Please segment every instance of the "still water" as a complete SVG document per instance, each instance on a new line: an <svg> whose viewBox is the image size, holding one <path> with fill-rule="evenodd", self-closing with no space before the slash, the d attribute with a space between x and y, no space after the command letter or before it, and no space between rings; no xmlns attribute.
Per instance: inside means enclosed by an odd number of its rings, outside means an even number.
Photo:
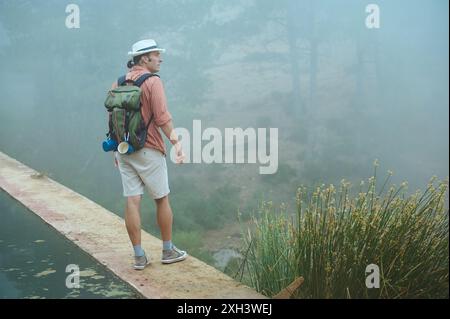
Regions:
<svg viewBox="0 0 450 319"><path fill-rule="evenodd" d="M111 273L95 260L40 219L20 203L3 191L0 191L0 212L1 216L0 231L0 298L139 298L138 294L129 286ZM66 282L67 276L72 275L70 271L66 273L66 267L71 264L78 265L80 271L79 288L66 288ZM69 284L75 282L69 278Z"/></svg>

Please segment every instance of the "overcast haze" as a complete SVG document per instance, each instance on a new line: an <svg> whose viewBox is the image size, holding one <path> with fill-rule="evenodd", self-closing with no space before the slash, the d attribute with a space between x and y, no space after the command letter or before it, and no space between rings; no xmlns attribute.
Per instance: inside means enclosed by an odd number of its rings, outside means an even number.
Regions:
<svg viewBox="0 0 450 319"><path fill-rule="evenodd" d="M169 173L176 228L187 231L219 228L234 219L238 208L249 212L256 208L259 200L292 201L299 184L311 186L321 183L338 183L344 178L355 183L371 176L373 159L378 159L380 176L384 177L387 170L393 170L393 183L408 181L410 190L424 189L430 177L446 178L449 174L448 77L448 0L417 0L373 1L380 7L380 29L369 29L366 25L366 1L287 1L251 0L237 1L75 1L80 9L80 29L70 29L65 26L67 1L0 1L0 150L36 169L48 173L56 180L121 215L124 204L119 173L114 169L111 153L104 153L101 147L107 128L104 100L111 83L126 71L127 53L135 41L153 37L166 50L160 74L165 86L168 104L175 126L192 130L193 120L202 120L202 127L215 127L223 132L225 128L279 128L278 171L272 175L259 175L259 164L187 164L179 167L169 162ZM152 217L146 225L155 224Z"/></svg>

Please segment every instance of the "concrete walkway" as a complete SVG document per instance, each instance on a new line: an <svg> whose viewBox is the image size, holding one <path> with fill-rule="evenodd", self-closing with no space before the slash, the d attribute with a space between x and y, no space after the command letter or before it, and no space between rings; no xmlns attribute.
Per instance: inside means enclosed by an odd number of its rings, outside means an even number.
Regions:
<svg viewBox="0 0 450 319"><path fill-rule="evenodd" d="M203 262L191 256L182 262L169 265L160 264L162 242L143 230L142 235L142 243L147 252L151 256L152 262L144 271L136 271L132 269L133 258L132 251L123 219L83 196L58 183L0 152L0 187L38 216L134 288L146 298L177 298L181 299L200 298L231 298L242 299L265 298L264 296L243 285ZM17 230L19 236L21 230Z"/></svg>

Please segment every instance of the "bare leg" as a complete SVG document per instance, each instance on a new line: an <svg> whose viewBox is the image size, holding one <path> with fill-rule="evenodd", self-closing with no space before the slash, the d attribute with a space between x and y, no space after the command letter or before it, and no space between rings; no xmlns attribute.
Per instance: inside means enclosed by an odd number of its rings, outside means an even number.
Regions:
<svg viewBox="0 0 450 319"><path fill-rule="evenodd" d="M161 232L161 236L163 241L168 241L172 239L172 230L173 216L172 211L170 205L168 196L155 200L157 208L157 222Z"/></svg>
<svg viewBox="0 0 450 319"><path fill-rule="evenodd" d="M127 197L127 201L125 213L125 222L128 234L133 246L140 245L141 243L141 224L140 211L141 195L133 196Z"/></svg>

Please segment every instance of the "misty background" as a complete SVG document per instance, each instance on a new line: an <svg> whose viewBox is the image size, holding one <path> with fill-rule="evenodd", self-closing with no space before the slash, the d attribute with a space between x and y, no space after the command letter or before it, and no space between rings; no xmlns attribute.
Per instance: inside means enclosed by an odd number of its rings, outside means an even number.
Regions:
<svg viewBox="0 0 450 319"><path fill-rule="evenodd" d="M213 264L213 252L237 247L239 240L238 210L246 218L256 212L260 201L271 200L277 204L284 202L293 210L296 188L302 184L311 188L321 183L337 185L344 178L355 185L373 175L373 160L379 159L379 183L385 179L387 170L394 171L393 183L409 182L409 191L424 190L432 175L444 180L449 175L448 0L397 0L391 1L330 0L158 1L25 1L0 0L0 151L36 169L123 217L125 204L119 172L114 168L112 154L103 152L101 145L107 130L107 114L103 104L112 82L126 72L127 53L135 41L152 37L166 50L160 72L175 126L192 130L192 120L202 120L202 128L217 127L223 132L225 127L279 128L279 162L277 174L259 175L259 164L193 164L175 165L168 159L171 200L175 220L174 239L177 246ZM159 237L153 202L146 195L142 207L143 227ZM80 29L66 28L66 5L76 3L80 9ZM376 3L380 9L380 29L366 28L366 5Z"/></svg>

